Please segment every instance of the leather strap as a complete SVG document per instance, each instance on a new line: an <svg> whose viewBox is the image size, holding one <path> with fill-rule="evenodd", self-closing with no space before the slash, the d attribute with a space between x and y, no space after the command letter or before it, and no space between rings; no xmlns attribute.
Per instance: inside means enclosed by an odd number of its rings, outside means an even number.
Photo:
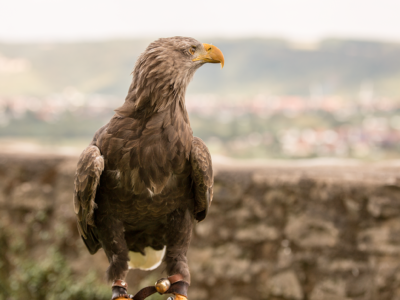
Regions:
<svg viewBox="0 0 400 300"><path fill-rule="evenodd" d="M171 286L167 292L166 293L178 294L187 297L187 292L189 285L187 282L183 281L179 281L171 285Z"/></svg>
<svg viewBox="0 0 400 300"><path fill-rule="evenodd" d="M139 292L134 295L132 299L135 300L142 300L153 294L157 292L154 286L149 286L140 290Z"/></svg>
<svg viewBox="0 0 400 300"><path fill-rule="evenodd" d="M116 280L115 279L112 285L112 287L121 287L126 289L128 288L128 284L123 280L119 279Z"/></svg>
<svg viewBox="0 0 400 300"><path fill-rule="evenodd" d="M171 284L170 288L163 294L171 294L169 293L178 294L187 297L187 292L189 285L187 282L183 281L183 276L180 274L176 274L169 277L168 276L168 280L172 283ZM135 300L143 300L149 296L157 292L155 286L149 286L140 290L132 299Z"/></svg>
<svg viewBox="0 0 400 300"><path fill-rule="evenodd" d="M168 277L169 282L170 280L171 285L177 282L182 281L183 281L183 276L180 274L175 274Z"/></svg>

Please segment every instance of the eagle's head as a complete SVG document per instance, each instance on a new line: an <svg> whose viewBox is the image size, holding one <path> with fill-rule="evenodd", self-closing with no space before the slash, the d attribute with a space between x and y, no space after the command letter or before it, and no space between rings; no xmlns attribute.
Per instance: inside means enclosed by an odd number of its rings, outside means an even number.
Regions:
<svg viewBox="0 0 400 300"><path fill-rule="evenodd" d="M223 68L224 62L224 57L220 49L210 44L203 44L193 38L176 36L178 37L160 38L149 45L144 53L139 58L136 67L140 66L144 63L153 66L152 71L165 68L169 68L173 70L179 71L179 73L192 72L199 68L202 65L206 63L220 63ZM159 69L155 67L159 65Z"/></svg>
<svg viewBox="0 0 400 300"><path fill-rule="evenodd" d="M143 54L147 57L152 57L151 53L155 53L156 55L165 55L168 57L168 61L173 62L178 67L188 69L186 70L196 69L205 63L220 63L223 68L224 57L221 51L215 46L208 44L203 44L193 38L187 37L179 37L162 38L150 44Z"/></svg>
<svg viewBox="0 0 400 300"><path fill-rule="evenodd" d="M205 63L220 63L223 68L224 62L224 57L220 49L215 46L208 44L203 44L191 37L179 37L161 38L151 43L138 59L133 72L133 80L126 100L135 103L135 107L151 104L150 106L158 110L169 104L173 99L184 95L187 86L197 69Z"/></svg>

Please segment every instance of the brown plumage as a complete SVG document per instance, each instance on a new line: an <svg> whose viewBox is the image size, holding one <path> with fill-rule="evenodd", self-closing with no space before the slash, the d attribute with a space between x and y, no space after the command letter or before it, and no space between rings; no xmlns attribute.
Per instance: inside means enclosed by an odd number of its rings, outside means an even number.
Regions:
<svg viewBox="0 0 400 300"><path fill-rule="evenodd" d="M133 72L133 80L124 104L118 109L110 122L97 131L91 144L84 150L79 159L75 179L74 206L78 221L78 229L90 253L94 254L99 248L103 248L110 262L107 272L108 280L124 279L128 270L128 250L143 253L146 246L160 251L166 246L165 262L168 275L180 273L189 284L190 278L186 255L190 240L194 219L200 221L205 218L213 195L213 175L211 157L206 146L201 139L193 136L185 104L186 87L197 69L206 62L219 63L223 64L223 56L220 50L214 46L200 43L193 38L176 37L160 39L152 43L138 59Z"/></svg>

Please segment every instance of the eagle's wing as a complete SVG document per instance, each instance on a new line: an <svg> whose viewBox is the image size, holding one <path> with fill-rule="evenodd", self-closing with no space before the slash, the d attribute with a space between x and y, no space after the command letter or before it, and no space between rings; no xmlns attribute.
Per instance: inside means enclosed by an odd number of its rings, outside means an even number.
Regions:
<svg viewBox="0 0 400 300"><path fill-rule="evenodd" d="M95 199L96 191L99 184L101 174L104 169L104 160L99 149L95 146L91 145L84 150L80 156L77 166L74 185L75 185L73 202L74 200L74 209L78 219L78 230L91 254L95 253L100 247L100 245L93 232L90 226L94 226L93 214L96 206Z"/></svg>
<svg viewBox="0 0 400 300"><path fill-rule="evenodd" d="M197 137L193 137L192 146L190 157L190 161L192 168L192 179L194 183L195 203L195 216L196 220L201 221L206 217L210 205L213 197L213 187L214 181L211 156L207 147L201 139Z"/></svg>

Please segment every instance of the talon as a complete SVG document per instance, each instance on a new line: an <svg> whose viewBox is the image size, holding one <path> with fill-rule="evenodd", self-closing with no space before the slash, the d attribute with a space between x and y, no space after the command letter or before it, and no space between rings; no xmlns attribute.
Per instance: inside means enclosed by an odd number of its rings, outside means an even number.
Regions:
<svg viewBox="0 0 400 300"><path fill-rule="evenodd" d="M188 298L182 295L178 294L174 294L175 297L174 300L188 300Z"/></svg>
<svg viewBox="0 0 400 300"><path fill-rule="evenodd" d="M111 300L122 300L134 298L130 296L132 295L127 294L127 292L126 288L121 286L115 285L113 285L112 290L112 296ZM124 281L120 281L122 282L124 286L127 286L125 282Z"/></svg>

